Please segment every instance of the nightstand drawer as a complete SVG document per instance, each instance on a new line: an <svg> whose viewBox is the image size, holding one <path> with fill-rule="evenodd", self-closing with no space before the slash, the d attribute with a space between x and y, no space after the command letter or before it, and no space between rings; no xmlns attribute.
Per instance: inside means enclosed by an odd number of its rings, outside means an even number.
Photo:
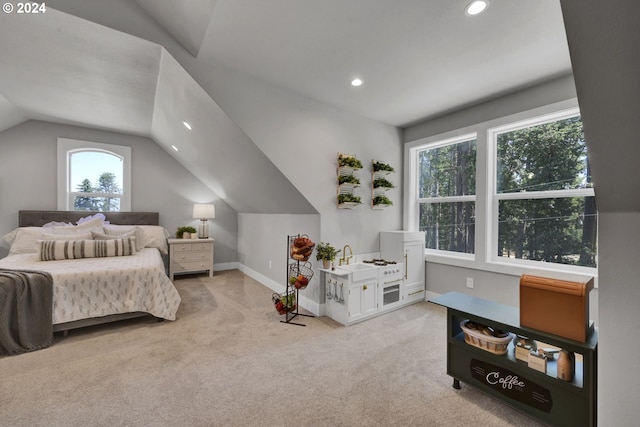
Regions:
<svg viewBox="0 0 640 427"><path fill-rule="evenodd" d="M211 243L204 243L191 242L187 243L180 243L172 245L172 249L176 252L204 251L209 251L211 248Z"/></svg>
<svg viewBox="0 0 640 427"><path fill-rule="evenodd" d="M173 259L178 262L199 261L211 261L213 255L210 251L206 252L183 252L177 251Z"/></svg>
<svg viewBox="0 0 640 427"><path fill-rule="evenodd" d="M174 262L174 268L175 272L183 272L192 271L209 270L212 268L211 261L209 260L207 261L202 261L180 262Z"/></svg>

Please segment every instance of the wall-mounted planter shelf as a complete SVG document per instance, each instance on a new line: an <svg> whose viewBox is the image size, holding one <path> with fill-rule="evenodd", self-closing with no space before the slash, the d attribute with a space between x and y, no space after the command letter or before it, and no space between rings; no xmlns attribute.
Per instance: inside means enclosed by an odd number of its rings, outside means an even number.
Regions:
<svg viewBox="0 0 640 427"><path fill-rule="evenodd" d="M338 153L337 158L337 207L341 209L352 209L361 204L360 197L355 194L355 190L361 185L359 178L355 175L362 167L361 163L354 155Z"/></svg>
<svg viewBox="0 0 640 427"><path fill-rule="evenodd" d="M395 188L395 186L385 177L394 172L394 168L385 163L372 160L372 187L371 204L373 209L380 210L384 209L392 205L391 200L385 195L388 190Z"/></svg>

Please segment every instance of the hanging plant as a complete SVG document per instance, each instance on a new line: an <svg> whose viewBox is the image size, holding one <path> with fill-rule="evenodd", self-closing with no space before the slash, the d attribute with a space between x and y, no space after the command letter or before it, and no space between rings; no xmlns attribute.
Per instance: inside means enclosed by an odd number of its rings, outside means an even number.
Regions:
<svg viewBox="0 0 640 427"><path fill-rule="evenodd" d="M373 181L373 188L395 188L395 187L391 182L384 178L378 178Z"/></svg>
<svg viewBox="0 0 640 427"><path fill-rule="evenodd" d="M385 196L377 196L373 198L373 205L391 205L393 204L392 201Z"/></svg>
<svg viewBox="0 0 640 427"><path fill-rule="evenodd" d="M346 184L360 185L360 180L356 177L353 175L340 175L338 178L338 182L339 184L343 184L348 183Z"/></svg>
<svg viewBox="0 0 640 427"><path fill-rule="evenodd" d="M373 165L373 172L382 171L394 172L394 168L391 166L383 162L374 162Z"/></svg>
<svg viewBox="0 0 640 427"><path fill-rule="evenodd" d="M349 156L340 154L338 156L338 166L343 166L350 167L356 169L360 169L362 168L362 164L360 160L353 156Z"/></svg>
<svg viewBox="0 0 640 427"><path fill-rule="evenodd" d="M359 196L355 196L350 194L342 194L338 195L338 202L339 204L346 203L361 203L361 199Z"/></svg>

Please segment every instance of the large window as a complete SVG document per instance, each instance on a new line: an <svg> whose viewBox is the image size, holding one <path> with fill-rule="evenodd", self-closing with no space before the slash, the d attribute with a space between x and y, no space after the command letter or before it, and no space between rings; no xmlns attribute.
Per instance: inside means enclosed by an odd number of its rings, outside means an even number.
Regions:
<svg viewBox="0 0 640 427"><path fill-rule="evenodd" d="M475 205L476 183L476 141L475 136L437 143L426 147L417 152L418 170L419 229L426 233L426 247L430 249L473 254L475 245Z"/></svg>
<svg viewBox="0 0 640 427"><path fill-rule="evenodd" d="M130 148L126 147L65 139L59 138L58 143L58 163L59 209L82 211L113 211L130 210L130 193L129 189L130 165Z"/></svg>
<svg viewBox="0 0 640 427"><path fill-rule="evenodd" d="M587 267L596 267L597 212L586 146L580 116L573 114L569 116L546 118L537 123L516 125L490 131L490 140L496 164L494 198L494 215L497 219L497 238L494 243L495 255L500 259L530 260Z"/></svg>
<svg viewBox="0 0 640 427"><path fill-rule="evenodd" d="M539 109L540 114L520 113L509 118L499 119L407 144L406 161L410 168L406 181L405 223L408 229L425 231L426 237L425 247L428 260L466 267L517 274L536 268L543 268L589 274L594 274L597 267L597 207L579 109L570 107L570 101Z"/></svg>

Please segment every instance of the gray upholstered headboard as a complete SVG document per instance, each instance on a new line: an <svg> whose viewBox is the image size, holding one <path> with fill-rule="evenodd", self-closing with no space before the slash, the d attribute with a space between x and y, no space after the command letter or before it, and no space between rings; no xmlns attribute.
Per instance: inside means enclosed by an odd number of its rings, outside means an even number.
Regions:
<svg viewBox="0 0 640 427"><path fill-rule="evenodd" d="M79 211L49 211L27 210L20 210L18 213L20 227L33 226L38 227L52 221L69 222L74 223L79 219L96 213L97 212ZM155 212L102 212L110 223L114 224L137 225L159 225L159 213Z"/></svg>

